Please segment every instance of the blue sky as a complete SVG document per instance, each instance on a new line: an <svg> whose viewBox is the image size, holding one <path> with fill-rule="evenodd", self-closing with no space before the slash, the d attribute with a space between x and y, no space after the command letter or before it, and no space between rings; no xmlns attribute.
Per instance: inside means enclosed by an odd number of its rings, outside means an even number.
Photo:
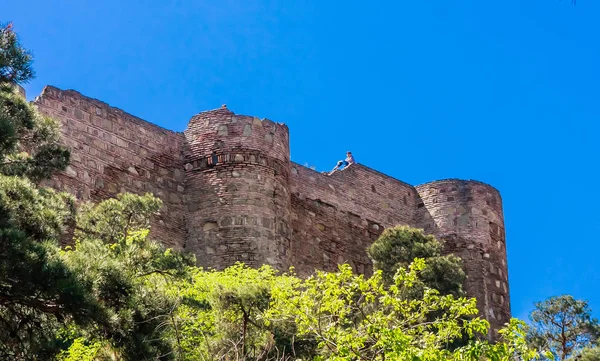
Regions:
<svg viewBox="0 0 600 361"><path fill-rule="evenodd" d="M213 1L102 0L4 1L0 21L13 21L23 43L35 53L37 78L25 87L31 99L47 84L74 89L167 128L183 131L191 115L226 104L237 113L264 117L289 124L293 161L329 170L347 149L353 151L357 161L414 185L445 178L477 179L497 187L503 195L507 233L512 308L514 316L525 317L535 301L565 292L589 300L596 316L600 314L600 266L600 189L597 176L600 108L600 1L581 0L573 7L568 0L379 1Z"/></svg>

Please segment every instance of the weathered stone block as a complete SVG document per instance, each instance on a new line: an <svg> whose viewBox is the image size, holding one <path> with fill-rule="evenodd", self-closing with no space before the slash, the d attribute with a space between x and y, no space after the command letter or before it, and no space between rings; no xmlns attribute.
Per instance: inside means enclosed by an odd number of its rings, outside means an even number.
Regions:
<svg viewBox="0 0 600 361"><path fill-rule="evenodd" d="M243 132L243 136L251 136L252 134L252 125L250 124L245 124L244 127Z"/></svg>
<svg viewBox="0 0 600 361"><path fill-rule="evenodd" d="M217 135L222 136L227 136L228 134L228 129L227 125L220 125L218 128L218 130Z"/></svg>

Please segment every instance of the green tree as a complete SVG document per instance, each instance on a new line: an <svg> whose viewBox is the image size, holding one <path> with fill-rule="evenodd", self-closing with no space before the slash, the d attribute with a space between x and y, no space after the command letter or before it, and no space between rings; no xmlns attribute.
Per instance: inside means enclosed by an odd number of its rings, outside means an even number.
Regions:
<svg viewBox="0 0 600 361"><path fill-rule="evenodd" d="M383 280L385 284L393 284L393 278L397 270L402 267L407 267L416 257L425 259L425 264L418 277L419 281L417 285L411 289L412 297L420 297L426 287L435 289L444 295L464 296L462 285L466 277L462 267L462 262L460 258L453 255L442 255L443 246L434 236L425 234L422 230L404 226L397 226L385 230L381 235L368 249L368 253L373 262L374 269L382 271Z"/></svg>
<svg viewBox="0 0 600 361"><path fill-rule="evenodd" d="M11 23L4 25L0 25L0 83L18 84L29 81L35 75L32 67L32 57L30 52L26 50L21 46Z"/></svg>
<svg viewBox="0 0 600 361"><path fill-rule="evenodd" d="M180 303L175 316L176 323L173 332L178 332L178 349L183 360L267 359L285 353L290 354L295 347L295 356L307 354L303 350L306 346L303 340L293 340L295 331L293 323L278 321L267 316L272 303L272 293L275 288L291 288L300 281L296 277L284 274L280 275L271 267L265 265L258 269L249 268L239 263L222 271L195 269L191 281L184 280L171 289L172 294L177 296Z"/></svg>
<svg viewBox="0 0 600 361"><path fill-rule="evenodd" d="M0 27L0 359L6 360L31 358L35 355L43 355L53 339L55 333L64 322L74 322L82 325L103 317L100 307L60 258L57 240L63 229L63 225L74 218L74 202L70 196L39 187L34 183L67 166L69 152L59 144L58 126L52 119L42 116L15 91L15 85L29 80L33 74L30 54L20 45L11 25Z"/></svg>
<svg viewBox="0 0 600 361"><path fill-rule="evenodd" d="M600 359L600 347L587 347L582 350L577 354L569 358L569 360L576 361L599 361Z"/></svg>
<svg viewBox="0 0 600 361"><path fill-rule="evenodd" d="M78 329L71 341L75 345L78 337L84 337L90 345L107 344L127 360L152 359L168 360L174 358L173 341L169 336L177 301L166 293L169 285L188 276L188 267L196 263L193 256L167 249L158 242L148 238L150 219L159 212L162 202L150 194L143 195L121 194L115 199L110 199L95 205L90 204L82 206L77 217L76 238L75 246L61 252L62 261L77 275L79 284L85 285L107 315L106 322Z"/></svg>
<svg viewBox="0 0 600 361"><path fill-rule="evenodd" d="M474 299L455 298L451 295L441 295L435 290L426 288L421 299L406 299L405 294L419 284L419 274L426 266L424 259L415 259L408 269L400 268L395 275L392 285L385 286L381 270L369 278L354 274L350 266L342 265L337 273L320 272L305 281L301 281L294 287L274 288L272 294L273 299L269 319L288 319L296 324L299 336L311 336L318 342L318 354L314 360L340 361L345 360L508 360L519 358L529 360L536 356L535 352L528 348L524 339L523 324L513 320L507 329L502 330L504 340L494 345L481 341L471 341L465 346L449 350L446 346L465 334L486 333L489 325L485 320L473 316L477 314ZM431 321L428 315L440 310L444 312Z"/></svg>
<svg viewBox="0 0 600 361"><path fill-rule="evenodd" d="M577 300L569 295L563 295L550 298L542 302L536 303L536 307L529 317L531 321L528 334L528 339L531 344L542 352L551 354L552 358L564 360L576 355L585 348L595 345L600 334L600 327L597 320L591 317L591 312L587 301Z"/></svg>
<svg viewBox="0 0 600 361"><path fill-rule="evenodd" d="M19 94L15 90L15 85L30 80L33 74L31 55L20 44L16 35L12 29L11 24L0 28L0 174L26 177L35 182L49 177L56 171L62 170L68 165L69 153L67 149L60 144L58 127L56 122L50 118L40 114Z"/></svg>
<svg viewBox="0 0 600 361"><path fill-rule="evenodd" d="M52 340L61 323L71 321L83 325L95 319L103 319L103 313L96 301L79 282L77 276L65 264L60 257L57 241L64 220L70 216L71 208L70 200L67 196L43 189L38 189L29 181L15 177L0 176L0 324L0 359L26 359L29 355L42 353Z"/></svg>
<svg viewBox="0 0 600 361"><path fill-rule="evenodd" d="M163 291L172 279L184 276L188 267L194 263L193 258L164 248L158 243L147 238L150 218L160 210L161 201L151 196L124 195L97 205L86 205L76 212L73 197L38 186L40 181L65 168L68 164L69 152L60 144L57 124L52 119L42 116L15 91L15 85L29 80L33 74L30 54L19 43L11 25L0 28L0 360L51 359L60 349L69 349L60 357L92 357L93 348L99 344L126 359L168 359L173 357L171 340L166 336L170 317L174 310L173 300ZM72 224L76 220L76 248L61 250L58 241L65 224Z"/></svg>
<svg viewBox="0 0 600 361"><path fill-rule="evenodd" d="M177 340L177 358L183 360L330 360L459 360L463 361L533 359L537 354L526 344L524 323L514 320L501 332L502 340L494 344L481 340L470 340L463 346L450 349L446 346L465 334L486 333L489 326L487 321L476 317L475 300L440 295L437 291L427 288L422 299L407 299L405 295L420 282L418 278L425 265L424 259L418 259L406 269L399 269L392 285L384 285L381 270L369 278L354 274L350 266L342 265L337 273L318 272L304 281L291 274L279 274L267 265L255 270L238 264L222 271L195 269L191 280L183 279L170 288L170 294L179 300L170 337ZM428 316L438 312L438 317L432 320Z"/></svg>

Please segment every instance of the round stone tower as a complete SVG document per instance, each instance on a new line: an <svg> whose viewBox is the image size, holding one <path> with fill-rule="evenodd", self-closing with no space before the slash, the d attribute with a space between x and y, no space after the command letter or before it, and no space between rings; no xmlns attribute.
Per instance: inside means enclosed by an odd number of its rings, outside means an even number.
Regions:
<svg viewBox="0 0 600 361"><path fill-rule="evenodd" d="M417 186L422 202L419 206L423 211L419 219L420 227L444 240L447 253L454 253L462 258L467 276L465 287L469 295L477 298L478 309L491 325L490 337L497 338L496 332L510 319L510 305L508 283L508 274L504 222L501 196L495 188L481 182L457 180L452 179L433 182Z"/></svg>
<svg viewBox="0 0 600 361"><path fill-rule="evenodd" d="M253 117L236 115L224 106L220 109L201 113L192 118L186 131L185 169L187 173L186 190L186 202L188 211L186 248L196 254L200 266L222 269L238 261L254 267L269 264L280 269L289 268L290 242L291 230L290 223L291 203L289 181L290 158L289 145L289 132L286 125Z"/></svg>

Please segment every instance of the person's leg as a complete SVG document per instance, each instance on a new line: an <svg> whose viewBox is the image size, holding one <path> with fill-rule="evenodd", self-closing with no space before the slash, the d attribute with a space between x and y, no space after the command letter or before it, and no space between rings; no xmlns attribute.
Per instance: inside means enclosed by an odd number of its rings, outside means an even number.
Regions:
<svg viewBox="0 0 600 361"><path fill-rule="evenodd" d="M339 168L343 163L345 161L339 160L341 161L338 161L336 166L327 174L331 175L332 174L339 169Z"/></svg>

